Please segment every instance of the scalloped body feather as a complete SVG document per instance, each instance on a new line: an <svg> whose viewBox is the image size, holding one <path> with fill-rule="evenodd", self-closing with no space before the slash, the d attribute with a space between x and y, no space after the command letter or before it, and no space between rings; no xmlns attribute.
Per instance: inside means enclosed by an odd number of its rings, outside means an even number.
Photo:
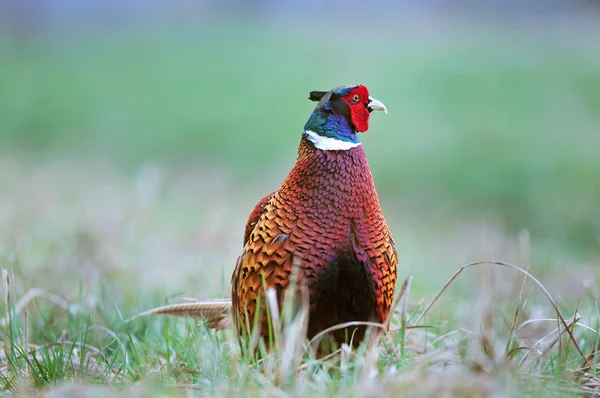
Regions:
<svg viewBox="0 0 600 398"><path fill-rule="evenodd" d="M297 271L298 289L304 289L308 294L309 311L308 338L329 327L349 321L366 321L385 322L393 300L396 279L397 255L395 245L382 213L372 177L362 145L358 145L345 150L321 150L305 136L301 140L297 162L279 189L262 199L251 214L247 224L243 250L232 277L232 313L234 324L240 330L251 323L258 311L260 333L265 335L269 329L264 308L259 308L258 303L264 303L264 288L274 288L282 304L285 290ZM340 330L333 333L336 342L344 342L348 331ZM362 339L364 328L359 327L353 340L356 344Z"/></svg>

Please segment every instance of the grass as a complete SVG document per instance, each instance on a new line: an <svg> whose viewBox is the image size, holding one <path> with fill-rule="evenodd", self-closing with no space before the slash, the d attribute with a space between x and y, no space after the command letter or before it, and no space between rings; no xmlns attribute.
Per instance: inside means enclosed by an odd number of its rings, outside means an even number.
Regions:
<svg viewBox="0 0 600 398"><path fill-rule="evenodd" d="M3 37L0 84L8 95L0 96L0 266L6 271L3 350L0 356L0 383L7 392L31 394L49 391L59 395L229 395L430 396L565 396L597 391L598 267L600 225L597 152L600 109L600 58L593 30L582 30L541 27L510 32L500 28L446 25L436 34L390 16L370 25L373 37L351 30L332 30L324 41L318 20L229 20L150 31L144 28L100 34ZM333 358L317 361L298 338L291 338L271 356L259 363L238 345L231 332L210 330L199 320L143 317L127 323L123 321L147 309L193 297L229 297L229 279L240 248L245 219L258 199L278 185L294 161L299 132L312 106L304 97L311 91L348 82L365 82L391 112L387 117L375 114L370 133L362 135L385 214L400 251L399 281L412 277L391 321L391 331L376 348L343 351ZM550 295L515 269L487 264L469 266L443 288L460 265L483 259L500 260L528 269ZM557 304L569 329L562 328L550 299Z"/></svg>
<svg viewBox="0 0 600 398"><path fill-rule="evenodd" d="M585 387L577 372L584 364L584 357L596 352L599 314L596 272L588 269L587 288L561 280L559 284L552 282L553 271L537 264L526 232L510 246L506 237L493 241L484 235L486 244L502 247L496 258L511 258L547 283L545 288L572 329L575 344L564 330L558 342L551 337L557 327L556 314L548 297L530 280L511 270L488 264L468 267L441 290L458 266L444 246L445 234L427 238L418 228L418 219L409 224L390 218L398 243L402 242L399 295L402 299L391 322L391 331L376 349L344 350L338 357L317 361L299 338L290 338L269 358L258 363L240 347L230 331L213 331L199 320L145 317L126 323L126 319L152 307L179 302L186 296L228 297L228 281L239 246L249 192L239 191L234 182L221 184L214 198L201 194L214 176L204 176L201 168L173 178L160 189L148 188L156 183L150 175L159 169L144 169L133 179L123 178L121 172L102 166L87 166L85 180L69 160L42 168L12 162L4 163L6 198L1 212L3 219L1 262L9 277L7 305L9 311L0 381L7 391L33 393L39 389L76 394L208 394L224 396L240 393L257 396L295 394L301 395L364 396L405 392L407 396L446 394L462 396L537 394L575 394ZM459 231L469 257L478 257L474 243L482 231ZM587 370L591 378L585 385L594 390L595 364ZM426 254L433 241L439 250L438 257ZM401 284L408 275L415 275L406 290ZM577 312L581 316L575 327L568 322ZM414 241L400 238L414 232Z"/></svg>
<svg viewBox="0 0 600 398"><path fill-rule="evenodd" d="M109 327L91 324L90 318L103 314L105 304L99 304L89 316L63 308L59 316L72 332L65 331L52 343L40 345L28 344L23 332L22 318L11 298L5 298L5 304L9 310L4 347L6 364L1 380L6 391L24 392L56 385L68 380L82 380L92 384L110 385L125 393L156 393L158 388L167 394L188 393L267 395L292 393L302 395L325 394L339 396L370 396L376 391L385 395L403 393L408 396L454 395L459 396L515 395L523 393L563 396L568 393L597 392L599 377L596 373L598 333L581 321L584 317L598 324L597 299L592 299L578 309L587 313L583 317L577 313L567 321L560 312L557 319L530 319L523 315L528 310L531 286L545 290L543 286L524 270L518 298L502 295L493 289L482 289L475 309L469 312L471 319L459 319L456 314L430 317L425 315L466 267L502 265L521 270L509 264L480 262L467 265L457 272L425 309L409 297L410 278L406 282L399 295L405 304L396 307L390 331L379 344L368 347L364 344L355 352L343 347L333 356L317 360L297 332L303 328L302 317L283 326L286 337L270 355L258 361L244 349L240 349L231 333L212 331L200 322L166 319L139 318L129 323L117 320ZM12 291L8 276L5 272L5 291ZM550 306L560 310L548 294ZM68 387L76 391L84 387L76 384ZM472 323L473 330L462 327Z"/></svg>

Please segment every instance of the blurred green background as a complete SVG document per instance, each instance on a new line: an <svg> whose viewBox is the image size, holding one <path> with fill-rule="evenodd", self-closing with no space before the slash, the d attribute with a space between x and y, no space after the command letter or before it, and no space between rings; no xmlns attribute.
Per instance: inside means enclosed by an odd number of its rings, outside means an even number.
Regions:
<svg viewBox="0 0 600 398"><path fill-rule="evenodd" d="M15 203L32 192L14 186L36 184L31 175L60 163L57 173L69 176L75 197L79 187L88 189L90 198L105 184L130 185L149 164L167 174L165 195L173 185L197 184L193 191L182 190L179 198L188 206L173 205L163 220L179 219L184 231L208 230L214 208L228 203L236 221L222 228L238 246L245 218L257 200L279 184L293 164L302 128L314 105L306 99L310 90L327 90L337 85L362 83L389 108L389 115L373 115L370 131L362 136L385 213L395 234L406 272L427 274L427 265L414 258L464 250L465 256L441 257L454 267L466 260L497 253L473 248L482 228L515 243L520 230L529 230L537 263L567 268L578 264L597 267L600 250L600 25L594 16L510 17L425 15L398 10L388 13L384 8L364 14L356 13L214 13L126 22L86 24L85 20L75 27L24 27L15 22L6 29L0 43L0 154L13 163L2 173L19 176L0 188ZM218 262L232 269L239 246L227 247L229 257ZM107 180L95 174L97 164L109 165L113 177ZM191 171L207 177L200 181L180 179ZM433 247L418 242L422 236L435 236ZM169 220L155 228L170 228ZM195 212L203 217L189 219Z"/></svg>

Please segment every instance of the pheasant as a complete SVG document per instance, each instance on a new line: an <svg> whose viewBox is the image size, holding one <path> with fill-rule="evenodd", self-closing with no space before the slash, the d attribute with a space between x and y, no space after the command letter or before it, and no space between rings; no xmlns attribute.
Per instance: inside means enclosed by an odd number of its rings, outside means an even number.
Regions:
<svg viewBox="0 0 600 398"><path fill-rule="evenodd" d="M267 336L269 318L265 310L265 289L275 289L280 307L288 288L306 293L309 311L307 333L310 338L335 325L355 321L384 323L389 315L394 296L398 258L394 242L383 215L365 153L357 134L368 131L370 114L375 110L387 111L383 103L371 97L365 85L339 86L328 92L312 91L308 99L318 102L305 125L300 142L296 163L279 189L262 198L249 216L244 235L244 246L232 276L231 307L223 308L230 311L235 329L242 335L257 319L260 335ZM176 305L155 313L205 315L199 302L197 306ZM347 341L350 330L338 329L330 335L337 344ZM367 327L358 325L352 332L352 344L357 345L363 338ZM210 316L214 322L214 305Z"/></svg>
<svg viewBox="0 0 600 398"><path fill-rule="evenodd" d="M311 92L309 99L319 101L304 127L296 163L278 190L269 194L259 202L250 216L245 230L244 247L232 277L232 313L235 326L239 329L252 322L254 316L265 287L276 289L280 303L294 271L298 273L298 285L307 288L309 301L309 318L307 334L309 338L334 325L352 321L367 321L384 322L388 316L394 295L397 264L397 254L393 240L380 208L373 180L364 151L356 133L368 131L370 113L374 110L387 111L383 104L370 96L367 87L361 85L337 87L329 92ZM265 313L259 317L262 335L268 331L267 317ZM365 329L360 327L353 341L360 341ZM333 335L338 342L344 338L344 329Z"/></svg>

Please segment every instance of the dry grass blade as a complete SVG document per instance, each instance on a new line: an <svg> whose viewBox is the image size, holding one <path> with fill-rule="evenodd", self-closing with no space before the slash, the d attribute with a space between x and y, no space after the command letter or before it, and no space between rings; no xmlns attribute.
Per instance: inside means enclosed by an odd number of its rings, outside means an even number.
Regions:
<svg viewBox="0 0 600 398"><path fill-rule="evenodd" d="M560 339L567 331L567 330L571 330L581 317L579 313L576 313L574 316L566 320L567 326L566 328L560 325L545 336L537 341L531 346L532 352L535 352L536 354L534 361L538 361L543 356L549 352L550 350ZM524 363L525 358L524 356L522 363Z"/></svg>
<svg viewBox="0 0 600 398"><path fill-rule="evenodd" d="M24 341L23 348L27 357L29 356L29 313L25 311L24 316ZM30 365L28 361L26 361L25 367L25 371L28 376L30 373Z"/></svg>
<svg viewBox="0 0 600 398"><path fill-rule="evenodd" d="M384 329L388 331L391 320L393 314L395 313L396 309L408 288L412 280L412 276L408 276L405 280L402 285L398 294L395 298L393 302L388 316L384 323ZM407 306L408 299L406 303Z"/></svg>
<svg viewBox="0 0 600 398"><path fill-rule="evenodd" d="M105 332L113 338L113 342L116 342L120 348L123 354L123 357L126 364L130 363L129 362L129 359L127 350L125 346L122 341L115 332L108 328L104 326L100 325L91 325L89 328L90 332L92 330L97 330ZM112 344L112 342L108 344ZM106 349L107 345L104 349Z"/></svg>
<svg viewBox="0 0 600 398"><path fill-rule="evenodd" d="M23 311L32 300L36 298L42 298L60 307L65 311L69 310L69 305L67 301L60 297L56 295L39 288L30 288L19 300L15 305L14 313L16 315ZM8 324L8 312L4 320L4 325Z"/></svg>
<svg viewBox="0 0 600 398"><path fill-rule="evenodd" d="M515 311L512 324L509 333L506 344L505 353L509 352L513 337L519 321L525 293L525 289L527 284L527 276L523 274L517 305L515 307ZM527 273L529 272L530 262L530 236L528 231L523 231L519 234L520 260L521 264Z"/></svg>
<svg viewBox="0 0 600 398"><path fill-rule="evenodd" d="M596 344L597 348L590 353L586 358L581 368L580 367L580 371L588 371L593 369L597 370L597 365L598 359L600 355L600 342Z"/></svg>
<svg viewBox="0 0 600 398"><path fill-rule="evenodd" d="M585 382L581 385L580 389L583 396L588 397L596 397L600 396L600 378L596 376L587 374L583 377Z"/></svg>
<svg viewBox="0 0 600 398"><path fill-rule="evenodd" d="M316 362L327 363L332 359L334 359L338 357L342 352L342 348L339 348L334 351L314 361L308 360L301 364L298 368L298 370L303 370L310 367L314 367Z"/></svg>
<svg viewBox="0 0 600 398"><path fill-rule="evenodd" d="M272 288L267 288L265 295L271 321L273 336L275 344L279 344L281 340L281 327L280 318L279 307L276 290Z"/></svg>
<svg viewBox="0 0 600 398"><path fill-rule="evenodd" d="M596 343L596 348L588 355L581 368L574 372L580 384L581 392L587 396L600 396L600 376L598 360L600 352L600 343Z"/></svg>
<svg viewBox="0 0 600 398"><path fill-rule="evenodd" d="M5 313L6 315L4 319L3 325L5 329L4 338L4 350L7 358L9 356L10 339L10 335L9 326L11 321L10 304L10 283L9 278L8 271L2 268L2 281L4 292L4 299Z"/></svg>
<svg viewBox="0 0 600 398"><path fill-rule="evenodd" d="M458 341L456 342L452 342L434 351L431 351L414 357L412 360L413 365L417 365L422 364L429 362L437 362L443 359L445 355L452 356L456 354L456 350L461 346L462 342Z"/></svg>
<svg viewBox="0 0 600 398"><path fill-rule="evenodd" d="M427 313L439 299L441 296L447 289L458 277L465 269L475 266L484 265L498 265L510 268L524 274L538 286L550 302L557 314L559 321L565 329L574 345L578 351L581 357L585 359L585 355L579 346L558 306L542 283L527 271L515 265L509 263L498 261L475 261L461 266L449 279L443 286L442 288L419 316L414 323L416 325ZM410 333L410 329L407 333Z"/></svg>
<svg viewBox="0 0 600 398"><path fill-rule="evenodd" d="M544 354L540 351L532 347L526 346L520 346L512 349L508 352L505 355L506 358L511 359L514 355L520 351L529 351L534 352L539 355L543 355Z"/></svg>
<svg viewBox="0 0 600 398"><path fill-rule="evenodd" d="M196 302L167 305L148 310L126 320L125 323L130 322L141 317L155 315L168 315L173 316L199 318L204 319L209 327L216 329L230 329L232 324L230 315L231 307L231 299L215 299Z"/></svg>
<svg viewBox="0 0 600 398"><path fill-rule="evenodd" d="M517 329L518 331L527 325L538 322L556 322L558 321L554 318L540 318L536 319L529 319L523 322ZM573 326L578 326L593 333L597 335L599 335L598 331L589 326L582 323L576 322Z"/></svg>
<svg viewBox="0 0 600 398"><path fill-rule="evenodd" d="M361 321L350 321L352 322L347 322L332 326L320 332L313 337L309 342L309 346L312 345L326 334L336 330L342 329L353 326L370 326L376 328L380 328L385 330L385 325L381 323Z"/></svg>
<svg viewBox="0 0 600 398"><path fill-rule="evenodd" d="M284 300L283 328L284 339L280 340L278 347L280 357L277 378L278 385L282 386L287 382L294 379L297 371L300 367L303 356L303 352L305 348L306 334L308 324L309 308L307 292L301 292L300 296L288 295ZM293 301L300 300L300 304L298 310L294 312L294 318L290 319L290 313L294 305Z"/></svg>
<svg viewBox="0 0 600 398"><path fill-rule="evenodd" d="M10 303L9 278L8 271L4 269L2 269L2 281L4 293L4 297L5 311L6 315L4 319L4 327L8 329L8 324L10 320L10 306L9 301Z"/></svg>
<svg viewBox="0 0 600 398"><path fill-rule="evenodd" d="M448 330L449 332L458 333L458 332L463 333L468 335L472 335L475 334L471 331L466 329L460 328L451 327L440 325L413 325L411 326L407 326L406 328L407 330L414 329L431 329ZM395 330L400 330L398 329L392 329Z"/></svg>

